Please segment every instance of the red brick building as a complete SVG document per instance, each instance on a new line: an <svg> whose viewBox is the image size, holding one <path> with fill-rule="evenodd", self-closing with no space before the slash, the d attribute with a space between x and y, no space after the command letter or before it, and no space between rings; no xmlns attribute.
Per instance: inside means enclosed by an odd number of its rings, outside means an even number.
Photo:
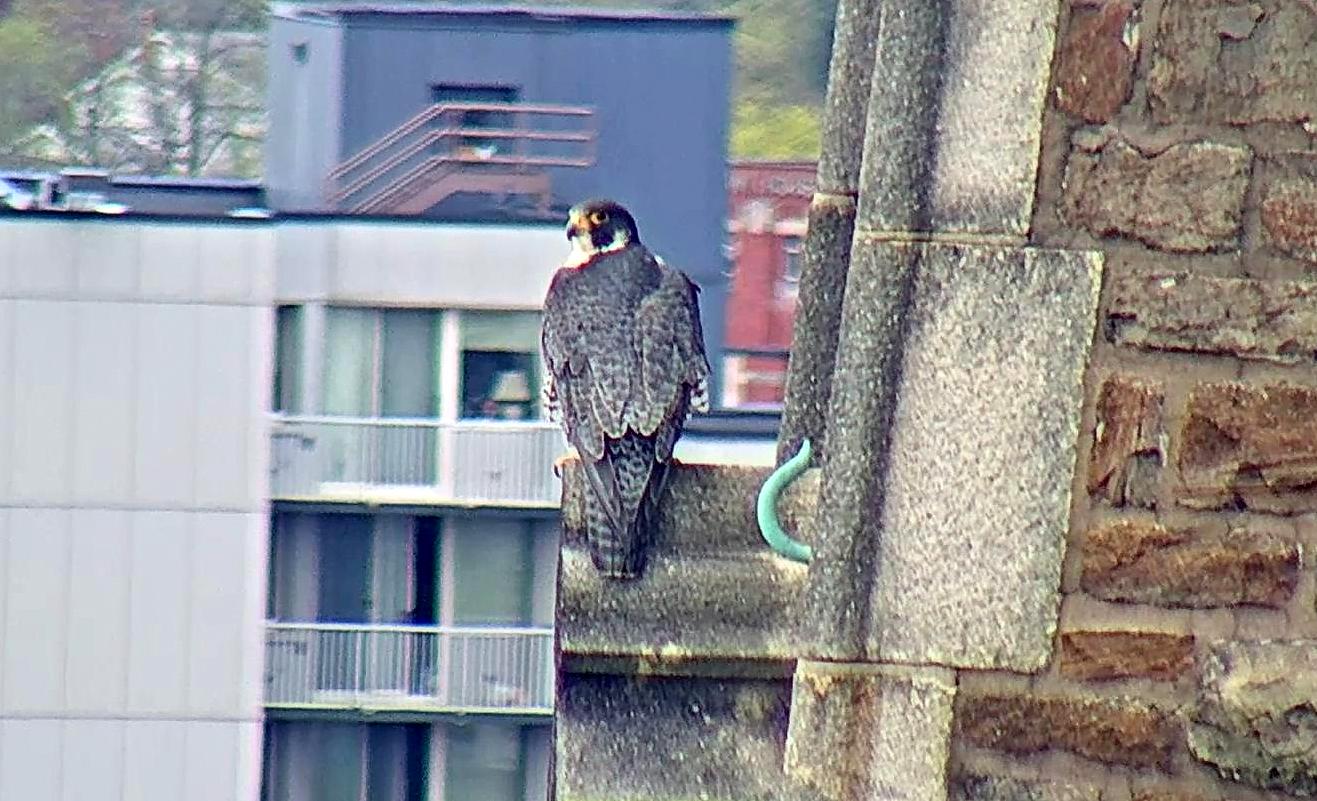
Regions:
<svg viewBox="0 0 1317 801"><path fill-rule="evenodd" d="M729 183L729 230L734 264L731 289L726 306L723 406L779 405L783 397L787 350L790 346L803 239L806 230L808 209L815 183L816 163L795 161L740 161L731 163Z"/></svg>

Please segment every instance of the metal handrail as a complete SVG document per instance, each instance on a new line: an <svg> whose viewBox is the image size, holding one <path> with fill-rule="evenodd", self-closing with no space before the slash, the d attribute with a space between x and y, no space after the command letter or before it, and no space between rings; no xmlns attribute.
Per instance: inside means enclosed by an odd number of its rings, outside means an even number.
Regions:
<svg viewBox="0 0 1317 801"><path fill-rule="evenodd" d="M585 107L521 104L480 103L444 103L430 106L412 117L390 132L334 168L327 176L331 180L340 176L386 147L390 144L436 116L452 111L503 111L533 114L546 114L569 116L593 116L593 110Z"/></svg>
<svg viewBox="0 0 1317 801"><path fill-rule="evenodd" d="M545 421L487 419L477 418L454 420L445 420L427 417L364 417L345 415L312 415L302 414L292 415L276 413L270 415L274 423L339 425L348 426L410 427L447 428L459 428L465 430L487 429L492 430L544 430L557 429L559 425Z"/></svg>
<svg viewBox="0 0 1317 801"><path fill-rule="evenodd" d="M550 627L522 626L488 626L468 624L462 625L354 623L314 622L296 622L273 620L266 620L267 630L310 631L380 632L403 633L507 636L551 636L554 630Z"/></svg>
<svg viewBox="0 0 1317 801"><path fill-rule="evenodd" d="M407 138L430 121L450 113L476 111L496 111L514 114L519 121L523 115L541 115L591 117L594 110L585 107L500 103L444 103L430 106L331 170L325 178L325 199L331 205L337 205L433 143L449 137L460 137L551 142L576 142L586 146L589 156L584 159L564 159L545 157L533 157L476 159L441 155L427 159L400 178L355 207L360 211L377 205L394 190L446 161L531 166L588 166L594 158L596 134L593 130L586 132L560 132L534 129L519 125L513 128L475 128L466 126L450 127L423 136L343 188L337 187L340 180Z"/></svg>

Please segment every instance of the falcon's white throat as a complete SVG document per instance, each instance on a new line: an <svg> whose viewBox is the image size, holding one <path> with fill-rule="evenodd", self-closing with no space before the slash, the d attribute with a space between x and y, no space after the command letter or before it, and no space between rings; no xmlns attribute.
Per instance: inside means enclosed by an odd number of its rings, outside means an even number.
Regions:
<svg viewBox="0 0 1317 801"><path fill-rule="evenodd" d="M595 247L589 231L584 231L571 238L571 250L564 266L573 267L581 267L597 255L616 251L626 247L630 243L630 238L626 230L619 228L614 230L614 238L609 244L603 247Z"/></svg>

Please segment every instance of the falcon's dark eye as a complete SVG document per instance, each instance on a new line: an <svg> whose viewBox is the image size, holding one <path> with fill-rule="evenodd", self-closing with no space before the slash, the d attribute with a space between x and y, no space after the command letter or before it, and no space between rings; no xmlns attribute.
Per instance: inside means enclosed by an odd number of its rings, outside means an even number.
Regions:
<svg viewBox="0 0 1317 801"><path fill-rule="evenodd" d="M595 211L590 214L590 220L595 225L601 225L607 222L609 218L607 213L602 211Z"/></svg>

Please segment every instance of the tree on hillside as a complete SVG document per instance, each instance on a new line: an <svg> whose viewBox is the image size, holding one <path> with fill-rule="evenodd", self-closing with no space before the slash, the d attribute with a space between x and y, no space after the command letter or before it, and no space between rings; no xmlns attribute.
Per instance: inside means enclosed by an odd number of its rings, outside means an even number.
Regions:
<svg viewBox="0 0 1317 801"><path fill-rule="evenodd" d="M17 145L29 160L55 165L70 164L94 165L118 171L195 176L210 173L255 176L259 172L264 96L264 0L157 0L130 3L144 27L140 42L66 93L64 112L33 130Z"/></svg>

